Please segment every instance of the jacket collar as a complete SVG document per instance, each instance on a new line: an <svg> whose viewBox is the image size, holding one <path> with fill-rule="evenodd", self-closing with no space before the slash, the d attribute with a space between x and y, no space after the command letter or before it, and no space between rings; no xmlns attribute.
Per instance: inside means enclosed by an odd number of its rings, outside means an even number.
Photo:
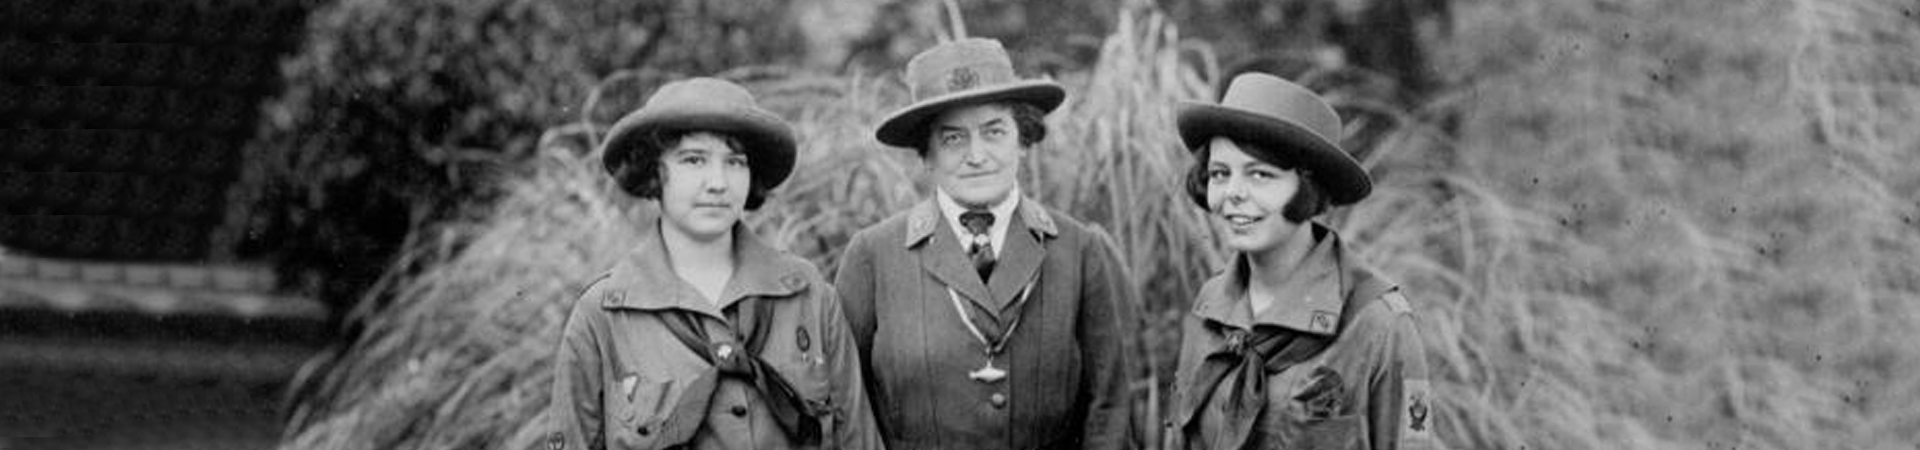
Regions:
<svg viewBox="0 0 1920 450"><path fill-rule="evenodd" d="M1284 297L1278 299L1257 317L1253 316L1247 296L1247 289L1250 267L1245 254L1236 254L1229 269L1205 290L1196 301L1194 313L1203 319L1242 329L1250 329L1257 325L1272 325L1320 335L1336 335L1347 302L1344 294L1349 291L1351 281L1344 276L1346 261L1345 250L1337 233L1321 224L1311 223L1316 242L1304 260L1289 273L1274 273L1267 276L1287 277Z"/></svg>
<svg viewBox="0 0 1920 450"><path fill-rule="evenodd" d="M763 242L741 223L733 227L735 270L721 294L721 300L718 304L710 303L673 271L657 222L634 250L614 268L609 280L615 288L602 297L603 308L649 310L686 309L723 317L719 312L735 303L749 297L777 298L790 297L806 289L809 283L805 273L807 263L778 251Z"/></svg>
<svg viewBox="0 0 1920 450"><path fill-rule="evenodd" d="M907 229L902 244L907 247L914 247L924 242L938 229L943 219L940 209L932 197L918 203L908 211ZM1058 236L1058 229L1049 212L1030 198L1021 197L1013 213L1025 222L1026 227L1038 239Z"/></svg>

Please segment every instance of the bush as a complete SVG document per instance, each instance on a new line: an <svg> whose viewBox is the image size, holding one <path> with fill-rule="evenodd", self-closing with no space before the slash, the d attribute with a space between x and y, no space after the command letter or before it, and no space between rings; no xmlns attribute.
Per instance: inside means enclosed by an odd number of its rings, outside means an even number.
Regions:
<svg viewBox="0 0 1920 450"><path fill-rule="evenodd" d="M308 22L308 38L294 58L282 66L288 88L266 106L266 123L250 147L253 170L265 183L254 200L259 216L240 249L243 256L276 258L286 280L303 285L342 309L350 306L384 272L410 231L453 217L468 206L490 202L498 196L498 175L527 159L542 128L604 112L575 109L593 83L623 68L648 67L659 73L702 73L749 63L778 63L791 57L797 41L781 18L785 1L703 2L684 0L344 0L315 11Z"/></svg>

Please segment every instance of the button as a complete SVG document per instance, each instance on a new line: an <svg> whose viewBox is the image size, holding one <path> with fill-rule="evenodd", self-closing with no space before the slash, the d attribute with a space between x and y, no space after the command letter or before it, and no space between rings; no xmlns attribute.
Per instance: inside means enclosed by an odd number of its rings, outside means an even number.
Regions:
<svg viewBox="0 0 1920 450"><path fill-rule="evenodd" d="M639 426L636 431L640 436L646 436L650 435L651 431L650 427L646 426Z"/></svg>
<svg viewBox="0 0 1920 450"><path fill-rule="evenodd" d="M746 406L742 405L735 405L730 408L731 414L737 417L743 417L747 414L748 410Z"/></svg>
<svg viewBox="0 0 1920 450"><path fill-rule="evenodd" d="M990 396L990 404L996 409L1002 409L1005 407L1007 400L1004 394L999 393L995 393Z"/></svg>

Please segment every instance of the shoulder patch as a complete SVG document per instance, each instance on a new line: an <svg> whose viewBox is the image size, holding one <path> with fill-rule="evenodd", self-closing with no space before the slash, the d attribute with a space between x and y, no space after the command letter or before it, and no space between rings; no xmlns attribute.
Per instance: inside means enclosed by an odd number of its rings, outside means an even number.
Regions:
<svg viewBox="0 0 1920 450"><path fill-rule="evenodd" d="M1423 379L1409 379L1404 382L1403 388L1404 424L1399 431L1402 442L1420 439L1429 439L1431 435L1430 416L1432 409L1428 381Z"/></svg>
<svg viewBox="0 0 1920 450"><path fill-rule="evenodd" d="M1412 309L1408 301L1397 289L1383 294L1381 298L1384 302L1385 306L1392 312L1405 314L1410 313Z"/></svg>

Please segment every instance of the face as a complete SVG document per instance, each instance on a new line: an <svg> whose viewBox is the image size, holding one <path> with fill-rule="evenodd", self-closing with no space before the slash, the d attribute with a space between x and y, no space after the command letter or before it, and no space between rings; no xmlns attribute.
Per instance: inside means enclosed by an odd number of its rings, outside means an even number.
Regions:
<svg viewBox="0 0 1920 450"><path fill-rule="evenodd" d="M1212 218L1224 238L1224 243L1230 250L1253 253L1276 248L1302 224L1286 220L1282 214L1285 206L1299 190L1303 180L1297 171L1283 169L1253 158L1238 144L1228 138L1216 137L1210 143L1206 174L1206 202Z"/></svg>
<svg viewBox="0 0 1920 450"><path fill-rule="evenodd" d="M1020 144L1017 126L1011 108L996 104L956 107L939 115L931 122L927 156L928 168L936 185L959 203L970 206L987 206L1004 200L1016 188L1019 165L1027 149Z"/></svg>
<svg viewBox="0 0 1920 450"><path fill-rule="evenodd" d="M693 133L684 137L672 148L661 153L662 178L660 200L664 225L696 240L707 241L725 236L744 215L750 180L750 174L747 157L729 146L719 136L709 133Z"/></svg>

